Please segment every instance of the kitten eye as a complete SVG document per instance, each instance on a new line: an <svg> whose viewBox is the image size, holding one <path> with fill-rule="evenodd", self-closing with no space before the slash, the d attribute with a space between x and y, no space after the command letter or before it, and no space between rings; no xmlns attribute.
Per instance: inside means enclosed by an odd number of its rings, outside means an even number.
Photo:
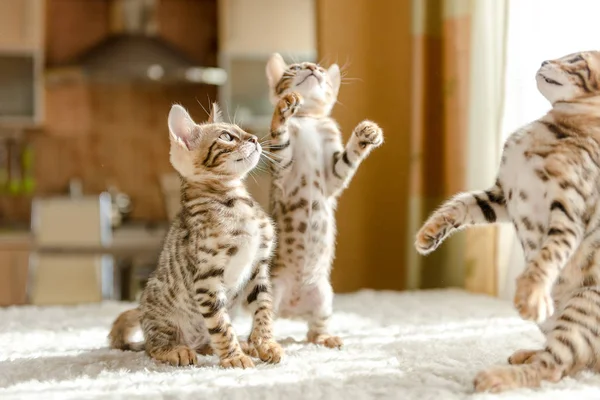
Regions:
<svg viewBox="0 0 600 400"><path fill-rule="evenodd" d="M224 141L229 142L233 141L233 136L230 134L226 132L223 132L219 137L220 139Z"/></svg>

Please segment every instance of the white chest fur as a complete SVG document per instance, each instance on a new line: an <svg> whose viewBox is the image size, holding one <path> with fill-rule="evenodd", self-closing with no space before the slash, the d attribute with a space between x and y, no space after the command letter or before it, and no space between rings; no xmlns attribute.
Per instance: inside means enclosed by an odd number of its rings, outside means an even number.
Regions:
<svg viewBox="0 0 600 400"><path fill-rule="evenodd" d="M241 236L239 240L235 241L231 246L235 246L235 254L228 258L224 273L224 283L227 288L238 291L241 287L249 278L251 274L253 264L256 258L260 243L260 233L259 222L255 220L249 220L244 226L239 228L250 234Z"/></svg>
<svg viewBox="0 0 600 400"><path fill-rule="evenodd" d="M313 176L316 170L322 171L323 167L323 140L318 130L316 122L310 118L296 118L292 120L291 139L291 143L293 150L293 159L297 160L292 169L291 174L287 177L286 182L296 187L302 176L309 177Z"/></svg>
<svg viewBox="0 0 600 400"><path fill-rule="evenodd" d="M538 221L545 223L548 217L549 204L546 195L547 188L535 173L536 170L543 169L543 159L534 157L526 159L525 152L532 147L532 141L536 139L531 133L524 133L520 140L515 140L511 142L505 151L506 160L500 171L499 176L504 185L505 191L505 195L509 200L507 205L509 214L513 219L525 216L535 216ZM520 196L526 196L529 201L520 201ZM525 127L524 130L531 129L530 127Z"/></svg>

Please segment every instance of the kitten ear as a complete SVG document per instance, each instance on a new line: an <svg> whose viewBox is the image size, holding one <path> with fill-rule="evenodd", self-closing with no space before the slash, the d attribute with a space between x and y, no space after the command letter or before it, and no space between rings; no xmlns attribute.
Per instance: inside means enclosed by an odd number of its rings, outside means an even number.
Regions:
<svg viewBox="0 0 600 400"><path fill-rule="evenodd" d="M222 113L217 103L213 103L212 106L208 121L206 122L211 123L219 123L223 121L222 118Z"/></svg>
<svg viewBox="0 0 600 400"><path fill-rule="evenodd" d="M192 119L187 111L181 106L175 103L171 108L168 118L168 125L172 141L189 150L189 142L192 136L192 134L197 125Z"/></svg>
<svg viewBox="0 0 600 400"><path fill-rule="evenodd" d="M329 68L327 72L336 96L337 96L341 82L341 72L339 66L336 64L332 64Z"/></svg>
<svg viewBox="0 0 600 400"><path fill-rule="evenodd" d="M273 53L269 59L266 66L266 74L270 88L274 88L280 80L282 78L283 74L287 68L287 65L279 53Z"/></svg>

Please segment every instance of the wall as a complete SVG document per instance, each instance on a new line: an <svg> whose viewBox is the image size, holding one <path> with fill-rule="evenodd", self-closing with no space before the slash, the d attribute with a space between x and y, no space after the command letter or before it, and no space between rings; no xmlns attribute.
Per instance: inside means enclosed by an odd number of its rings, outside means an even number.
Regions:
<svg viewBox="0 0 600 400"><path fill-rule="evenodd" d="M407 235L408 157L410 145L411 51L411 2L407 0L320 0L317 4L317 40L319 59L347 64L347 84L342 85L334 116L339 122L347 139L355 125L366 118L379 122L384 131L385 143L364 162L349 188L342 196L337 215L339 232L337 252L332 279L336 291L341 292L356 290L365 287L380 289L403 289L406 275L405 263L408 246L412 238Z"/></svg>

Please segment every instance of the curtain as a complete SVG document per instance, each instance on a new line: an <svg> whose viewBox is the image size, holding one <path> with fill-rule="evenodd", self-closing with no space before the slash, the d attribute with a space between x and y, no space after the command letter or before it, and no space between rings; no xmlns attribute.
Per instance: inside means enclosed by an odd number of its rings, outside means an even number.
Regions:
<svg viewBox="0 0 600 400"><path fill-rule="evenodd" d="M505 43L506 0L413 0L413 66L411 148L410 170L409 235L411 239L429 214L443 201L457 192L478 188L487 188L493 183L500 152ZM495 294L498 232L493 226L456 234L450 238L435 252L425 257L409 251L407 285L409 289L456 286L479 292Z"/></svg>
<svg viewBox="0 0 600 400"><path fill-rule="evenodd" d="M593 0L511 0L509 4L506 52L506 75L504 89L505 97L501 128L504 141L510 133L529 122L538 118L550 109L550 105L537 90L534 77L541 62L547 59L557 58L570 53L586 50L599 50L600 25L596 22L600 9L600 1ZM499 297L512 299L514 292L514 280L524 267L524 258L521 246L512 228L507 226L499 244L499 254L505 255L499 262L498 271ZM556 21L560 21L560 28L557 29ZM536 21L533 29L531 21Z"/></svg>

